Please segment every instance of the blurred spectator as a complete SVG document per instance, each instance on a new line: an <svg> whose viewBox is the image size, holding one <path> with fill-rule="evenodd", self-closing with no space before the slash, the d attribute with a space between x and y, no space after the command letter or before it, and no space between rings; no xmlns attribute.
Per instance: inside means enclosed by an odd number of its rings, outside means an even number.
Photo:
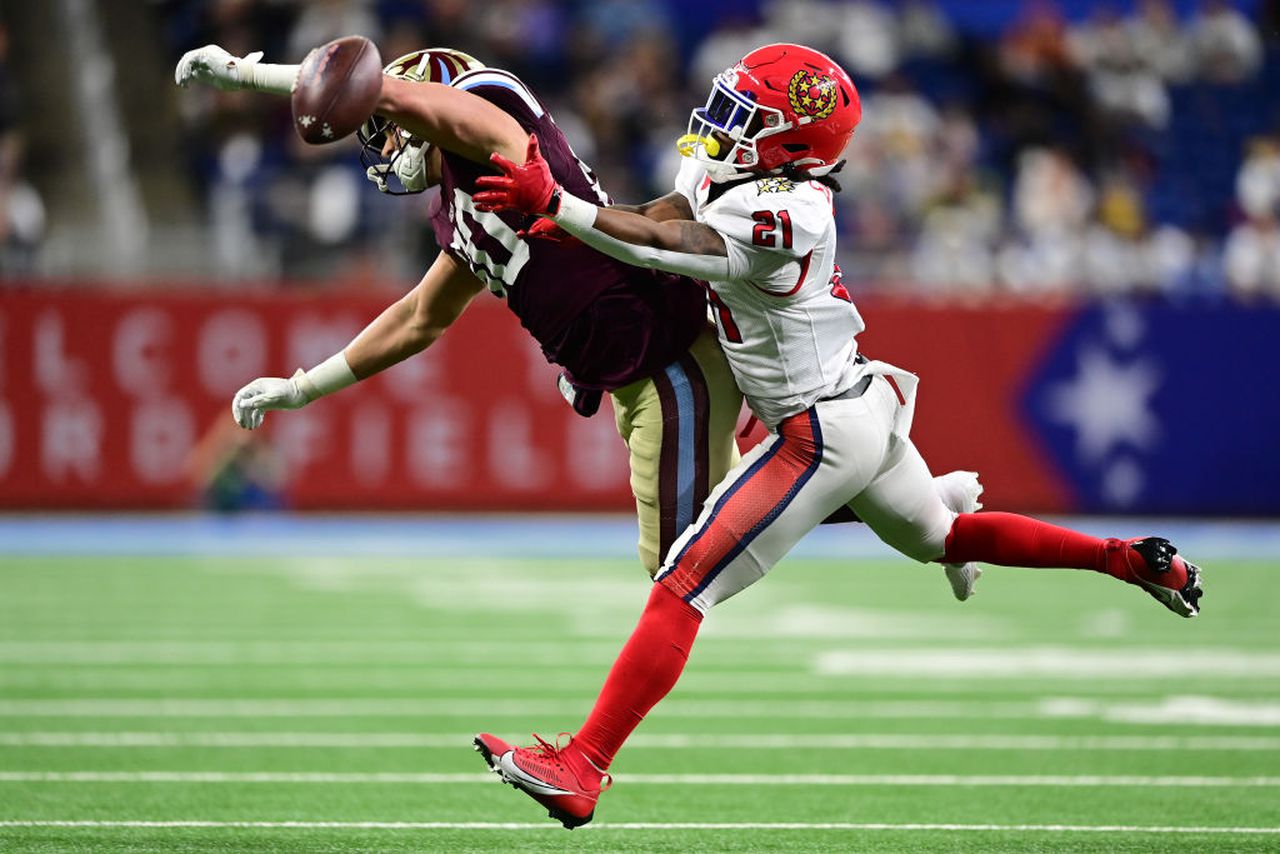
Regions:
<svg viewBox="0 0 1280 854"><path fill-rule="evenodd" d="M1103 9L1088 22L1072 31L1070 41L1073 58L1087 70L1090 89L1100 109L1124 120L1135 120L1150 127L1163 128L1169 123L1170 98L1158 70L1147 62L1140 51L1133 29L1112 10Z"/></svg>
<svg viewBox="0 0 1280 854"><path fill-rule="evenodd" d="M1258 218L1280 215L1280 136L1254 140L1238 174L1236 184L1236 195L1241 208L1248 216Z"/></svg>
<svg viewBox="0 0 1280 854"><path fill-rule="evenodd" d="M838 35L836 50L847 65L847 69L856 81L860 76L878 80L897 68L901 59L901 46L897 20L887 6L875 0L847 0L838 6L834 30ZM827 39L818 39L817 44L825 44Z"/></svg>
<svg viewBox="0 0 1280 854"><path fill-rule="evenodd" d="M764 21L763 41L751 46L748 51L764 43L786 41L803 43L825 52L844 51L845 58L851 63L850 72L856 76L860 73L875 74L884 72L857 67L861 54L853 57L847 53L849 46L842 41L842 31L851 33L859 26L872 26L853 48L857 50L878 51L886 44L873 45L861 44L863 40L882 40L891 44L894 25L893 16L880 8L876 0L858 0L854 2L833 2L829 0L765 0L763 7ZM877 58L872 60L875 65L882 61Z"/></svg>
<svg viewBox="0 0 1280 854"><path fill-rule="evenodd" d="M7 29L0 23L0 273L10 276L34 272L36 252L44 232L45 212L41 198L22 176L23 140L19 124L18 97L8 67L9 42Z"/></svg>
<svg viewBox="0 0 1280 854"><path fill-rule="evenodd" d="M1066 23L1054 5L1046 0L1031 0L1024 9L1022 16L1006 33L1001 41L999 51L1002 71L1014 81L1027 85L1039 86L1048 83L1059 72L1073 65L1068 43Z"/></svg>
<svg viewBox="0 0 1280 854"><path fill-rule="evenodd" d="M715 76L733 65L746 54L773 39L775 34L771 31L757 27L749 17L735 16L723 22L704 39L694 53L690 63L689 82L695 92L701 86L709 90L710 82Z"/></svg>
<svg viewBox="0 0 1280 854"><path fill-rule="evenodd" d="M931 0L908 0L900 6L900 29L902 54L907 59L938 58L952 55L958 46L958 36L940 7Z"/></svg>
<svg viewBox="0 0 1280 854"><path fill-rule="evenodd" d="M1214 83L1236 83L1256 75L1263 59L1261 38L1251 22L1227 0L1203 0L1199 13L1190 24L1190 37L1194 59L1199 75Z"/></svg>
<svg viewBox="0 0 1280 854"><path fill-rule="evenodd" d="M1002 225L999 201L995 195L979 186L974 171L957 164L951 167L941 192L928 207L923 219L921 233L912 258L912 275L934 291L979 295L990 291L996 280L994 247L997 243Z"/></svg>
<svg viewBox="0 0 1280 854"><path fill-rule="evenodd" d="M1132 49L1138 60L1146 67L1154 71L1167 82L1182 83L1189 79L1194 69L1189 41L1169 0L1142 0L1138 6L1138 15L1126 22Z"/></svg>
<svg viewBox="0 0 1280 854"><path fill-rule="evenodd" d="M1268 137L1253 141L1238 174L1236 184L1237 199L1246 219L1230 232L1224 248L1223 265L1229 292L1238 299L1250 301L1263 297L1280 300L1280 224L1276 221L1280 214L1280 139Z"/></svg>
<svg viewBox="0 0 1280 854"><path fill-rule="evenodd" d="M1012 192L1013 223L1024 233L1033 237L1061 235L1080 231L1092 208L1094 193L1089 183L1064 150L1047 149L1029 149L1021 155Z"/></svg>
<svg viewBox="0 0 1280 854"><path fill-rule="evenodd" d="M281 509L284 505L285 468L279 455L262 434L239 429L232 420L220 415L209 427L194 447L185 463L185 471L202 508L224 513Z"/></svg>
<svg viewBox="0 0 1280 854"><path fill-rule="evenodd" d="M1156 291L1173 295L1219 293L1228 276L1237 294L1263 293L1275 218L1280 211L1280 143L1270 138L1251 146L1242 165L1233 157L1244 136L1265 127L1266 98L1247 122L1237 108L1280 78L1280 53L1268 60L1261 38L1280 44L1280 0L1261 0L1262 34L1232 3L1204 0L1193 9L1173 0L1063 2L1026 0L998 39L966 29L970 15L953 0L756 0L719 4L714 14L677 16L678 4L631 0L495 0L482 4L450 0L151 0L171 41L170 54L215 41L237 54L262 48L271 60L296 61L311 47L335 36L360 31L377 39L386 60L432 44L457 47L527 79L616 200L633 202L667 193L679 162L671 145L707 93L710 79L756 46L772 41L801 41L827 51L847 66L864 94L864 121L850 147L837 206L843 264L851 280L888 280L887 286L962 295L1000 289L1033 295ZM285 101L197 88L175 99L186 127L184 145L210 228L207 264L225 278L325 278L355 269L372 276L415 276L436 249L424 213L430 198L387 199L364 184L351 144L315 148L295 141ZM3 234L39 235L43 209L18 176L11 87L0 59L0 206ZM1232 84L1235 102L1194 83ZM1245 218L1229 237L1225 212L1234 208ZM1191 237L1174 223L1193 223L1202 230Z"/></svg>
<svg viewBox="0 0 1280 854"><path fill-rule="evenodd" d="M1000 277L1012 292L1023 293L1061 292L1070 289L1080 281L1083 273L1084 229L1094 202L1094 190L1064 150L1050 148L1030 148L1020 155L1012 193L1011 215L1019 237L1006 243L999 255Z"/></svg>
<svg viewBox="0 0 1280 854"><path fill-rule="evenodd" d="M337 38L356 33L364 35L376 42L380 39L381 30L378 18L373 12L369 0L314 0L300 5L303 10L289 33L286 55L281 59L297 63L314 47Z"/></svg>
<svg viewBox="0 0 1280 854"><path fill-rule="evenodd" d="M1229 291L1235 298L1251 302L1262 297L1280 301L1280 227L1275 216L1256 216L1237 226L1229 235L1224 250L1224 268Z"/></svg>

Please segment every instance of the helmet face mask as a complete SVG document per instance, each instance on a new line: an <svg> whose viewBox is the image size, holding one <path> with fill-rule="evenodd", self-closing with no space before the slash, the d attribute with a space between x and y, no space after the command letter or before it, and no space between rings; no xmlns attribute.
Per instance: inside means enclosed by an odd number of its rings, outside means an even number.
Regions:
<svg viewBox="0 0 1280 854"><path fill-rule="evenodd" d="M837 169L843 151L862 115L857 90L842 68L820 52L795 44L774 44L752 51L733 67L715 77L706 105L692 112L686 133L676 144L681 153L700 161L714 178L745 172L770 172L786 166L816 177Z"/></svg>
<svg viewBox="0 0 1280 854"><path fill-rule="evenodd" d="M389 121L379 116L372 116L356 133L361 144L360 159L367 178L377 186L380 192L391 195L406 195L424 192L429 186L426 170L426 161L431 147L429 143L415 138Z"/></svg>
<svg viewBox="0 0 1280 854"><path fill-rule="evenodd" d="M681 151L701 162L714 174L732 173L755 167L758 161L757 140L777 131L784 121L780 111L760 104L735 88L738 76L731 70L719 75L714 79L711 92L705 105L692 111L686 133L681 142Z"/></svg>
<svg viewBox="0 0 1280 854"><path fill-rule="evenodd" d="M430 143L414 137L382 116L373 115L358 129L357 136L361 145L360 160L366 171L366 177L377 186L380 192L393 195L419 194L430 187L426 166L432 147ZM467 72L485 67L481 62L464 52L446 48L432 48L417 51L398 58L383 68L384 75L417 82L452 85L456 79Z"/></svg>

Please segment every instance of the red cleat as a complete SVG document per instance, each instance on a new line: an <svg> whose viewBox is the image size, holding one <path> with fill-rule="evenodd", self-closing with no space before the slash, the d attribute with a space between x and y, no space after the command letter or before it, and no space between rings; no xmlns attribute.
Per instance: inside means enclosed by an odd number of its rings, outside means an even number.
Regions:
<svg viewBox="0 0 1280 854"><path fill-rule="evenodd" d="M1184 617L1195 617L1199 612L1199 602L1202 592L1200 568L1178 556L1176 548L1167 540L1156 536L1129 540L1109 539L1106 543L1108 573L1119 579L1141 587L1172 611Z"/></svg>
<svg viewBox="0 0 1280 854"><path fill-rule="evenodd" d="M505 782L522 791L547 808L549 816L558 820L569 830L592 821L595 807L601 792L608 789L612 782L610 775L598 768L569 740L563 747L549 743L535 734L536 745L529 747L515 747L491 734L483 733L475 736L474 745L494 772Z"/></svg>

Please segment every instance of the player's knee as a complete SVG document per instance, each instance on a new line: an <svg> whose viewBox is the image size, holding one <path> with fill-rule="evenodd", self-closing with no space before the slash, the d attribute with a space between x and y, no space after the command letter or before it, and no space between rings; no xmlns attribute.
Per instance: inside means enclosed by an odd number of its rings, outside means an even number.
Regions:
<svg viewBox="0 0 1280 854"><path fill-rule="evenodd" d="M933 525L927 528L917 528L906 531L895 532L893 536L883 538L887 544L904 555L920 563L936 562L945 553L945 542L950 526L949 522L945 525Z"/></svg>

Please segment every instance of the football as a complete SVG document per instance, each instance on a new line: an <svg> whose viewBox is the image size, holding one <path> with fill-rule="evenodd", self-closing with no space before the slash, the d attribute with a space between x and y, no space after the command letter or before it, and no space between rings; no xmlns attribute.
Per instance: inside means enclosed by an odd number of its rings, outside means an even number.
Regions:
<svg viewBox="0 0 1280 854"><path fill-rule="evenodd" d="M361 36L348 36L317 47L308 54L301 65L291 100L295 130L304 141L313 144L324 144L336 141L355 132L373 113L380 95L382 82L382 62L378 50L370 40Z"/></svg>

